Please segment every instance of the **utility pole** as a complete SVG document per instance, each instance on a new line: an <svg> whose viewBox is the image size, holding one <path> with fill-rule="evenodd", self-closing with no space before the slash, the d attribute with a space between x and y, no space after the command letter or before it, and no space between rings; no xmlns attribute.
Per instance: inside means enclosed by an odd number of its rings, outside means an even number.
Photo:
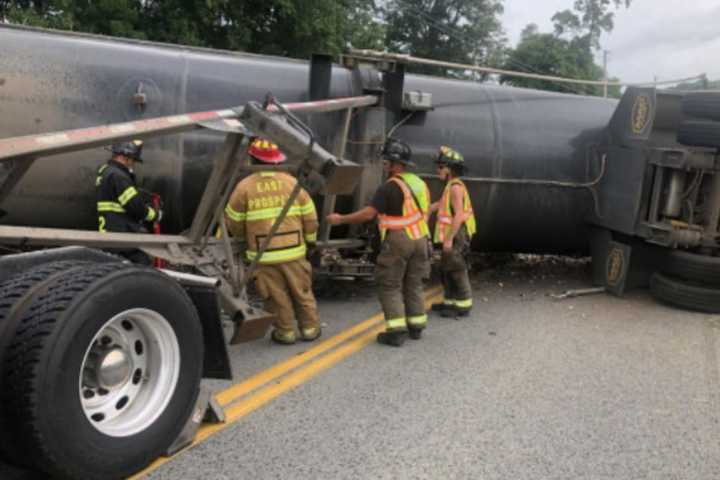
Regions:
<svg viewBox="0 0 720 480"><path fill-rule="evenodd" d="M603 50L603 81L604 83L603 88L604 98L607 98L608 94L608 85L607 62L609 50Z"/></svg>

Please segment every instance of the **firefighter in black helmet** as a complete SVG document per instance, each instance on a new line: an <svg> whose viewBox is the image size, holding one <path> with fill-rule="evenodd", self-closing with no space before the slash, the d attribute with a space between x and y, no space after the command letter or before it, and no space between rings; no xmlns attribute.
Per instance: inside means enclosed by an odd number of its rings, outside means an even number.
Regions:
<svg viewBox="0 0 720 480"><path fill-rule="evenodd" d="M154 208L145 202L137 188L134 170L136 163L142 163L142 141L136 140L127 142L113 144L111 148L112 156L110 160L99 168L96 179L98 226L100 232L112 232L139 233L147 231L143 224L147 222L159 222L162 217L162 211ZM140 263L147 263L144 257Z"/></svg>
<svg viewBox="0 0 720 480"><path fill-rule="evenodd" d="M429 231L427 223L430 195L426 184L422 179L406 170L414 166L411 149L406 143L391 138L387 140L382 153L385 169L389 176L388 181L377 190L370 204L361 210L345 215L334 213L326 218L331 225L364 223L377 217L382 242L381 251L377 258L376 273L379 299L384 313L386 330L377 335L378 343L400 347L407 336L418 341L427 324L427 317L423 297L423 279L429 275L429 264L427 242Z"/></svg>

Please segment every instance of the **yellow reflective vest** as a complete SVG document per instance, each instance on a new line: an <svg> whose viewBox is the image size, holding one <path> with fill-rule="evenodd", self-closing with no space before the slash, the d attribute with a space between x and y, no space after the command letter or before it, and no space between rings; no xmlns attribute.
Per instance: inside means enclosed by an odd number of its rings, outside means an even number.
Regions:
<svg viewBox="0 0 720 480"><path fill-rule="evenodd" d="M447 182L440 201L440 206L435 227L434 238L434 243L442 243L450 233L452 228L453 214L451 200L451 190L454 185L461 185L463 192L463 214L465 218L464 223L466 227L468 235L471 238L476 232L476 222L472 205L467 189L463 182L459 179L455 178Z"/></svg>
<svg viewBox="0 0 720 480"><path fill-rule="evenodd" d="M401 178L410 188L414 198L417 202L420 209L425 217L425 221L427 222L429 214L430 200L430 192L426 182L417 175L410 172L404 172L399 175Z"/></svg>
<svg viewBox="0 0 720 480"><path fill-rule="evenodd" d="M257 256L261 246L269 234L273 224L281 212L297 182L295 178L285 172L260 172L251 175L240 181L231 195L225 210L225 217L230 233L235 237L244 239L247 245L246 255L249 260L254 260ZM314 243L317 239L318 222L315 206L310 195L302 188L297 197L267 248L258 262L262 264L273 264L287 262L302 258L306 255L306 243Z"/></svg>
<svg viewBox="0 0 720 480"><path fill-rule="evenodd" d="M427 194L426 185L424 188L411 177L400 178L392 177L387 181L396 183L400 188L403 193L403 212L402 216L394 216L383 214L379 214L379 227L382 240L385 237L387 230L395 230L404 229L409 238L413 240L425 237L429 235L429 229L427 225L426 219L427 206L429 203L426 198L424 203L426 207L423 211L417 203L423 203L420 199L416 202L413 192L417 190L422 196ZM424 186L425 184L419 177L412 175ZM409 182L413 186L408 186Z"/></svg>

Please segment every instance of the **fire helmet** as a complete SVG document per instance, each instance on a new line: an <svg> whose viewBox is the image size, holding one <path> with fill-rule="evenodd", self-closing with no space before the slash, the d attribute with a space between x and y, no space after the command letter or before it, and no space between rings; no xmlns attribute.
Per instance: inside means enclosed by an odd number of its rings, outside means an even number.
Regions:
<svg viewBox="0 0 720 480"><path fill-rule="evenodd" d="M386 160L402 164L406 166L414 166L414 164L411 160L412 152L408 144L399 140L392 138L388 138L384 145L381 155Z"/></svg>
<svg viewBox="0 0 720 480"><path fill-rule="evenodd" d="M112 145L111 149L112 155L122 155L126 157L130 158L138 162L142 162L141 154L142 152L143 142L140 140L131 140L133 141L126 142L116 143Z"/></svg>
<svg viewBox="0 0 720 480"><path fill-rule="evenodd" d="M254 158L263 163L270 164L278 164L282 163L286 160L286 156L282 153L277 145L263 138L258 138L254 140L249 148L248 153Z"/></svg>
<svg viewBox="0 0 720 480"><path fill-rule="evenodd" d="M449 166L464 166L464 159L463 155L449 147L445 146L441 146L438 152L436 159L436 163L441 164L445 164Z"/></svg>

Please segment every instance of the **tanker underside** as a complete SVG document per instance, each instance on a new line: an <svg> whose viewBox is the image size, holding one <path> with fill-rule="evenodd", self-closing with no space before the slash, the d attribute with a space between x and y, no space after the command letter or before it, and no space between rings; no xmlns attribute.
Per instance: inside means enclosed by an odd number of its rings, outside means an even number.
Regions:
<svg viewBox="0 0 720 480"><path fill-rule="evenodd" d="M682 95L659 93L652 89L630 88L625 94L608 127L607 141L601 146L602 155L606 159L605 172L597 187L596 206L588 220L595 227L591 244L595 281L619 296L628 288L649 285L653 295L660 301L686 309L715 313L720 312L720 235L719 231L720 205L720 92L701 92Z"/></svg>

